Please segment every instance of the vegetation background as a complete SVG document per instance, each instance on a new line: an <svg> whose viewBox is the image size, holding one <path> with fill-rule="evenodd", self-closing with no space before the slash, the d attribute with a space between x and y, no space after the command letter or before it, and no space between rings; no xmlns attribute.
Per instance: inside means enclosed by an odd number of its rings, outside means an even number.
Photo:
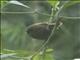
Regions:
<svg viewBox="0 0 80 60"><path fill-rule="evenodd" d="M42 40L34 39L29 36L26 31L27 27L32 24L42 22L49 22L50 20L50 16L52 12L51 13L52 6L54 10L53 13L54 11L53 18L59 9L66 1L61 1L55 0L51 1L47 0L41 1L42 0L38 1L40 0L35 1L31 0L27 1L29 0L22 0L24 1L18 0L13 1L7 0L1 0L0 5L1 3L1 9L0 7L1 13L0 11L1 15L1 40L0 38L1 42L1 47L0 51L1 49L0 55L1 53L1 59L4 60L55 60L53 55L54 49L48 46L51 44L53 47L52 43L49 43L47 46L46 50L44 52L45 47L40 51L36 54L35 53L39 50L42 45L42 44L44 41ZM80 5L80 1L74 1L72 0L68 2L64 7L59 15L59 17L62 17L64 21L65 21L68 27L69 26L71 25L67 24L68 23L72 23L70 24L74 23L71 21L75 20L78 20L77 22L75 21L76 26L76 28L77 26L76 31L78 31L78 33L80 33L80 7L79 9ZM66 28L63 27L63 31L69 34L71 33L69 32L68 32ZM77 36L77 34L76 32L75 37L76 35L77 37L76 39L80 40L80 34ZM52 18L52 22L54 21ZM68 21L68 22L66 21L67 19ZM64 38L62 37L61 37L59 38Z"/></svg>

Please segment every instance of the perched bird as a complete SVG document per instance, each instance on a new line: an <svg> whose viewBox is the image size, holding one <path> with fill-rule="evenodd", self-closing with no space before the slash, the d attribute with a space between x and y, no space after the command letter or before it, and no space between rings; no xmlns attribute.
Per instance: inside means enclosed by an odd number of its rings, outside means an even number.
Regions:
<svg viewBox="0 0 80 60"><path fill-rule="evenodd" d="M27 32L29 35L30 36L36 39L43 40L49 39L48 38L49 36L55 24L56 23L48 23L44 22L46 23L36 23L31 25L27 28Z"/></svg>

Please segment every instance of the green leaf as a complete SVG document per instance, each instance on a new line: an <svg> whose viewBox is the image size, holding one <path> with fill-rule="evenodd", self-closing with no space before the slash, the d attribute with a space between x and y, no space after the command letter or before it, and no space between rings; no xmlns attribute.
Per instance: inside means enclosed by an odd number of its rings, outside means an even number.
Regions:
<svg viewBox="0 0 80 60"><path fill-rule="evenodd" d="M61 1L56 0L52 0L54 1L50 0L52 1L48 0L48 3L54 7L52 8L56 9L58 6L60 2Z"/></svg>
<svg viewBox="0 0 80 60"><path fill-rule="evenodd" d="M15 53L15 51L14 50L2 49L1 51L0 49L1 53L0 54L6 54Z"/></svg>
<svg viewBox="0 0 80 60"><path fill-rule="evenodd" d="M34 59L32 60L53 60L53 58L52 54L45 53L41 55L39 54L38 54L32 58Z"/></svg>
<svg viewBox="0 0 80 60"><path fill-rule="evenodd" d="M10 57L11 56L16 55L16 53L12 53L10 54L3 54L1 55L1 59L4 58Z"/></svg>
<svg viewBox="0 0 80 60"><path fill-rule="evenodd" d="M31 55L32 53L30 51L22 50L16 50L16 54L17 52L16 56L22 57L26 57Z"/></svg>
<svg viewBox="0 0 80 60"><path fill-rule="evenodd" d="M6 0L1 0L0 5L1 5L1 9L2 8L6 5L8 1Z"/></svg>
<svg viewBox="0 0 80 60"><path fill-rule="evenodd" d="M31 8L29 6L25 5L22 3L18 1L10 1L9 3L18 5L22 6L26 8Z"/></svg>
<svg viewBox="0 0 80 60"><path fill-rule="evenodd" d="M33 58L33 60L53 60L53 54L52 56L53 49L46 49L46 51L44 52L40 52L36 54ZM49 52L49 53L48 54L48 52Z"/></svg>
<svg viewBox="0 0 80 60"><path fill-rule="evenodd" d="M47 49L46 52L53 52L53 49Z"/></svg>

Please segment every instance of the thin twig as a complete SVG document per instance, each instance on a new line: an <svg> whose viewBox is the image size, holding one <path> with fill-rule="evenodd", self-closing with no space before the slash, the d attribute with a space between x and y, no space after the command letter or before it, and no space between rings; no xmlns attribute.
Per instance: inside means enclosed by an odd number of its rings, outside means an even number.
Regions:
<svg viewBox="0 0 80 60"><path fill-rule="evenodd" d="M9 14L21 14L32 13L36 13L34 12L0 12L0 13Z"/></svg>
<svg viewBox="0 0 80 60"><path fill-rule="evenodd" d="M53 18L54 12L53 14L54 10L52 7L51 15L48 23L51 23Z"/></svg>
<svg viewBox="0 0 80 60"><path fill-rule="evenodd" d="M58 17L58 15L64 7L65 4L69 2L68 1L66 2L60 7L59 11L55 14L54 19L56 22L54 23L56 23L52 30L51 34L50 35L46 41L41 47L32 57L33 60L33 57L43 49L47 44L50 40L54 33L57 27L59 22Z"/></svg>

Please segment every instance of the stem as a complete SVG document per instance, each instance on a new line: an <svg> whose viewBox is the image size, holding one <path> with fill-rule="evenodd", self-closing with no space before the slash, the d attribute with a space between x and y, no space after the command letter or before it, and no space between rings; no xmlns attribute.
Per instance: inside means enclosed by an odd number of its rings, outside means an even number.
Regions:
<svg viewBox="0 0 80 60"><path fill-rule="evenodd" d="M52 9L49 21L48 23L51 23L53 18L54 12L53 14L54 9L52 7Z"/></svg>
<svg viewBox="0 0 80 60"><path fill-rule="evenodd" d="M37 56L37 52L38 54L47 44L50 40L52 36L55 37L53 36L57 27L59 23L59 21L58 16L61 11L68 2L69 1L65 2L60 8L59 11L55 14L54 19L56 24L54 26L50 35L46 41L41 47L32 57L33 58L36 54ZM50 19L52 19L52 15L54 14L51 14L51 18ZM52 12L53 12L53 11L52 10ZM50 20L50 21L51 21L52 20Z"/></svg>
<svg viewBox="0 0 80 60"><path fill-rule="evenodd" d="M59 23L58 14L59 16L59 14L66 4L67 2L68 4L68 1L66 2L60 7L59 11L55 14L54 19L56 22L54 23L56 23L52 30L51 34L50 35L47 40L41 48L44 48L45 46L49 41L53 35Z"/></svg>

